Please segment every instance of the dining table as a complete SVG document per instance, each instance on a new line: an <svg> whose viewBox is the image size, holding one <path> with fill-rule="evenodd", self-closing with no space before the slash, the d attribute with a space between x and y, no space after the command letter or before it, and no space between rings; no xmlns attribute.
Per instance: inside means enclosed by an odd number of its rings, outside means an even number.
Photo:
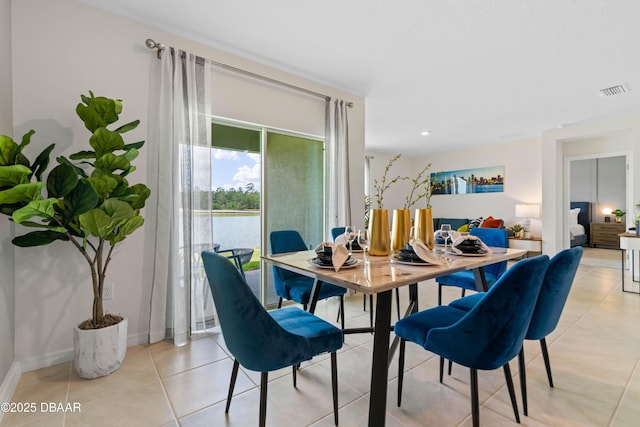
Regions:
<svg viewBox="0 0 640 427"><path fill-rule="evenodd" d="M404 315L418 312L418 283L460 271L469 270L473 271L478 291L487 291L487 286L484 276L483 267L494 263L522 257L527 253L523 249L493 248L486 254L479 256L475 254L459 254L436 247L433 252L438 256L439 263L421 263L404 261L393 254L386 256L367 256L365 261L362 254L352 253L357 262L352 262L336 271L333 267L327 268L314 262L316 255L314 250L276 254L266 254L261 258L273 265L315 279L308 311L314 311L319 291L323 283L329 283L369 295L376 294L376 314L373 328L344 329L344 333L373 332L373 341L368 426L384 426L386 419L386 406L388 375L388 368L397 344L397 337L391 342L390 334L393 330L392 319L392 290L407 286L409 290L409 304Z"/></svg>

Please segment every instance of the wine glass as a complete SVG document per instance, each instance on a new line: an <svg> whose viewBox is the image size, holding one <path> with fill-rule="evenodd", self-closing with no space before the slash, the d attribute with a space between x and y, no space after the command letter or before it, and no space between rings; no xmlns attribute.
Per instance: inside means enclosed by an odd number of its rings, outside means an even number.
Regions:
<svg viewBox="0 0 640 427"><path fill-rule="evenodd" d="M352 243L356 237L356 231L354 227L352 226L346 226L345 229L345 237L348 243L349 255L352 255Z"/></svg>
<svg viewBox="0 0 640 427"><path fill-rule="evenodd" d="M450 239L451 235L451 225L449 224L442 224L440 229L442 238L444 238L445 242L445 249L447 245L447 241Z"/></svg>
<svg viewBox="0 0 640 427"><path fill-rule="evenodd" d="M365 229L360 229L362 230L358 230L357 237L357 242L362 249L363 251L363 260L366 266L367 263L368 265L368 260L367 253L369 245L370 239L369 235L369 231Z"/></svg>

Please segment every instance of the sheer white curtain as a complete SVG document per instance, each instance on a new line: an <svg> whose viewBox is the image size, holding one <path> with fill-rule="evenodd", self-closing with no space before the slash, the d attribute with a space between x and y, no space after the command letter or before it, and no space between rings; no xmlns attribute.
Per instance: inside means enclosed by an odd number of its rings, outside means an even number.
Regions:
<svg viewBox="0 0 640 427"><path fill-rule="evenodd" d="M331 228L351 224L351 216L349 166L348 125L347 114L348 102L334 98L329 98L326 103L326 132L325 130L327 160L328 180L326 199L327 203L327 212L325 228L328 232Z"/></svg>
<svg viewBox="0 0 640 427"><path fill-rule="evenodd" d="M156 100L151 101L156 110L150 119L150 129L155 129L149 142L156 147L149 175L158 179L153 186L156 192L155 205L157 214L151 226L154 234L152 241L153 264L150 313L150 342L155 342L171 336L177 346L186 343L195 324L203 321L204 305L213 306L199 256L201 249L213 247L211 216L211 179L210 64L207 60L173 48L168 48L162 53L157 85Z"/></svg>

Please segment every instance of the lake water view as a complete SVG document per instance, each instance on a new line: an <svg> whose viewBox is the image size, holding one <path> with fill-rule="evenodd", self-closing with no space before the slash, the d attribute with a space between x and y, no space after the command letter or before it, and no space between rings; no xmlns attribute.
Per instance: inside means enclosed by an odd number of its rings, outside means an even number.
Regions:
<svg viewBox="0 0 640 427"><path fill-rule="evenodd" d="M220 244L220 249L243 248L255 248L260 246L260 212L235 213L225 212L223 213L213 213L212 217L214 242ZM208 218L206 217L197 217L204 221Z"/></svg>

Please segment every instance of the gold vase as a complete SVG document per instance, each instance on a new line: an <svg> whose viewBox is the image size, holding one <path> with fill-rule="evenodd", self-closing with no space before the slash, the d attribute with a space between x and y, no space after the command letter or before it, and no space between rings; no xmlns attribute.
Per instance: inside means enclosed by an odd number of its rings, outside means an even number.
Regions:
<svg viewBox="0 0 640 427"><path fill-rule="evenodd" d="M433 225L432 212L431 208L419 208L415 210L415 220L414 224L415 230L415 237L423 241L427 247L431 250L434 246L434 229Z"/></svg>
<svg viewBox="0 0 640 427"><path fill-rule="evenodd" d="M384 209L372 209L370 212L369 225L370 241L369 254L373 256L385 256L389 255L390 249L390 236L389 227L388 210Z"/></svg>
<svg viewBox="0 0 640 427"><path fill-rule="evenodd" d="M410 211L407 209L395 209L393 212L391 248L394 252L405 248L406 244L409 242L411 225Z"/></svg>

